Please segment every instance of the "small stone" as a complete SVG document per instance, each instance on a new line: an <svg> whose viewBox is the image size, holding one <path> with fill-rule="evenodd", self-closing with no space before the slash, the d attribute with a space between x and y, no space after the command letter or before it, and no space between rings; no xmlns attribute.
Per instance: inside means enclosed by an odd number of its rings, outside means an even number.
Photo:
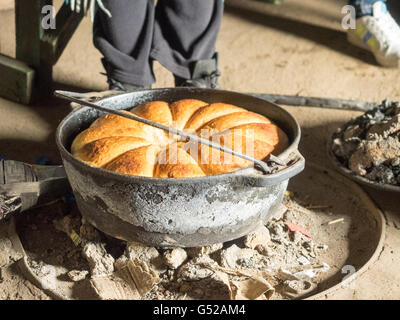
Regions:
<svg viewBox="0 0 400 320"><path fill-rule="evenodd" d="M127 260L132 260L136 258L144 261L148 264L155 270L161 273L166 271L164 260L163 258L155 247L150 247L145 245L138 242L128 242L125 251L125 256L129 259Z"/></svg>
<svg viewBox="0 0 400 320"><path fill-rule="evenodd" d="M214 271L209 268L202 266L205 264L210 266L214 265L217 266L217 263L209 257L205 255L195 258L194 258L185 264L181 266L178 270L177 277L187 281L197 281L202 279L207 278L214 274Z"/></svg>
<svg viewBox="0 0 400 320"><path fill-rule="evenodd" d="M164 254L164 261L166 265L172 269L176 269L183 264L183 263L187 258L187 254L185 250L181 248L173 248L175 249L165 251Z"/></svg>
<svg viewBox="0 0 400 320"><path fill-rule="evenodd" d="M224 267L235 269L239 266L247 268L250 268L254 266L255 262L254 260L257 259L258 252L252 249L246 248L240 248L235 244L226 249L221 251L220 258L220 264Z"/></svg>
<svg viewBox="0 0 400 320"><path fill-rule="evenodd" d="M275 255L276 255L276 253L273 249L268 246L262 245L257 245L255 248L256 251L262 255L263 255L267 257L271 257Z"/></svg>
<svg viewBox="0 0 400 320"><path fill-rule="evenodd" d="M186 248L187 255L191 258L197 257L203 255L209 255L214 253L223 248L223 243L219 243L208 246Z"/></svg>
<svg viewBox="0 0 400 320"><path fill-rule="evenodd" d="M98 243L88 242L83 249L83 255L87 260L89 264L91 273L92 276L96 275L97 276L105 276L111 274L114 270L114 259L111 255L107 253L103 243Z"/></svg>
<svg viewBox="0 0 400 320"><path fill-rule="evenodd" d="M85 279L89 272L86 270L72 270L67 273L67 274L70 279L75 282L81 281Z"/></svg>
<svg viewBox="0 0 400 320"><path fill-rule="evenodd" d="M270 241L271 239L269 230L264 226L262 226L258 228L258 229L244 237L244 239L243 243L245 247L252 249L259 245L267 245Z"/></svg>

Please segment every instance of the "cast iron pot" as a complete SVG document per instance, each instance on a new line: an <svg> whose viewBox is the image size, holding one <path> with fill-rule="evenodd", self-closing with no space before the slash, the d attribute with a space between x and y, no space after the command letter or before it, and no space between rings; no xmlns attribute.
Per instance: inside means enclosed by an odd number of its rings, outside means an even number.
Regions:
<svg viewBox="0 0 400 320"><path fill-rule="evenodd" d="M254 97L233 92L207 89L176 88L139 91L110 97L99 101L98 104L116 109L127 109L144 102L159 100L170 102L188 98L203 100L209 103L220 102L233 104L264 115L272 120L288 134L291 144L279 157L286 159L292 158L291 164L283 170L273 174L265 175L250 169L239 170L233 173L197 178L152 178L120 174L93 167L73 157L69 150L75 136L90 125L95 119L103 114L99 111L86 107L79 108L70 113L59 125L56 135L56 140L68 178L81 213L89 222L102 231L114 237L129 241L139 241L148 245L160 247L191 247L209 245L234 239L254 231L259 225L267 222L281 204L289 179L304 169L304 159L297 150L300 137L300 129L298 123L287 111L276 105Z"/></svg>

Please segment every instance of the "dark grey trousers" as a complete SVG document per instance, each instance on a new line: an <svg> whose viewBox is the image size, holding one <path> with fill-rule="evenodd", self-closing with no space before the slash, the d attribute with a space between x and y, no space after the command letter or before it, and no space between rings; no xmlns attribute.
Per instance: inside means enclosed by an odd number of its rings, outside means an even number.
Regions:
<svg viewBox="0 0 400 320"><path fill-rule="evenodd" d="M158 0L156 7L153 0L103 0L105 7L110 10L113 18L108 18L101 10L97 10L94 23L94 44L104 56L108 76L120 82L143 86L150 86L155 80L152 65L153 60L157 60L175 75L190 80L190 64L195 61L212 58L216 50L215 45L223 14L223 0Z"/></svg>

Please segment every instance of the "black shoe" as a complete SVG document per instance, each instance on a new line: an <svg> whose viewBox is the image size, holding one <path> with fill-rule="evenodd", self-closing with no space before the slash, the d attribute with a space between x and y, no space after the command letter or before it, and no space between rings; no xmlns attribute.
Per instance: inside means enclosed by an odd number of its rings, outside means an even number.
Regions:
<svg viewBox="0 0 400 320"><path fill-rule="evenodd" d="M109 85L109 90L120 91L127 92L131 92L140 90L145 89L149 89L148 87L140 86L124 83L122 83L116 80L109 77L108 77L107 81Z"/></svg>
<svg viewBox="0 0 400 320"><path fill-rule="evenodd" d="M174 75L176 87L185 87L208 88L215 89L219 88L218 82L218 78L221 74L218 68L218 55L219 54L215 53L212 59L195 61L191 67L192 71L191 79L185 79L178 76Z"/></svg>
<svg viewBox="0 0 400 320"><path fill-rule="evenodd" d="M105 70L106 70L106 73L101 73L107 76L107 81L109 85L109 90L119 91L126 92L131 92L140 90L145 89L150 89L150 87L148 87L137 85L129 84L120 82L108 76L109 72L109 67L107 61L103 58L101 61Z"/></svg>

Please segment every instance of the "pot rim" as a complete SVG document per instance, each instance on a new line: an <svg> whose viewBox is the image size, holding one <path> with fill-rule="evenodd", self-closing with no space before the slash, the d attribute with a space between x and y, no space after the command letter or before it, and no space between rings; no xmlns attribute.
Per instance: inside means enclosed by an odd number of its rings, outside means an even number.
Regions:
<svg viewBox="0 0 400 320"><path fill-rule="evenodd" d="M123 182L134 182L158 184L165 184L165 182L172 184L190 184L199 182L204 183L219 183L223 180L230 180L236 177L244 177L253 179L272 180L274 184L286 179L290 171L294 171L292 177L304 168L304 157L300 160L303 165L298 165L297 161L278 172L266 175L260 174L254 174L250 175L246 174L247 168L240 169L233 172L216 175L202 177L170 178L146 177L119 173L92 166L81 160L73 156L62 141L62 131L66 124L79 113L92 108L88 107L81 107L73 110L59 123L56 132L56 144L63 159L67 160L73 164L82 167L89 172L98 175L107 176ZM180 91L184 91L190 94L198 92L217 92L220 94L227 94L240 96L247 99L267 104L272 107L277 108L288 116L295 125L295 136L292 142L286 150L280 154L280 157L286 158L294 152L298 153L298 145L300 140L301 132L300 126L294 117L287 111L278 105L270 102L250 95L224 90L193 88L163 88L161 89L150 89L115 95L96 101L101 105L105 104L116 97L130 96L133 94L141 94L144 96L151 92ZM293 169L297 163L296 171ZM118 108L120 111L124 108Z"/></svg>

